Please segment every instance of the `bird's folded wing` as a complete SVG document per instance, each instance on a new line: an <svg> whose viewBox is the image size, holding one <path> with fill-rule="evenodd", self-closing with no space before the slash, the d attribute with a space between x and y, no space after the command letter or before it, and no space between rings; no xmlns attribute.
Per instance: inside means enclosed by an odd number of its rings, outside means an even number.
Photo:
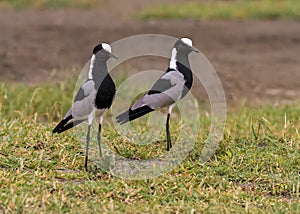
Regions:
<svg viewBox="0 0 300 214"><path fill-rule="evenodd" d="M179 72L175 70L174 70L167 72L161 76L159 80L157 80L150 90L149 90L147 94L149 95L151 94L162 93L167 90L168 90L173 87L179 83L182 83L184 80L184 76Z"/></svg>
<svg viewBox="0 0 300 214"><path fill-rule="evenodd" d="M160 78L159 80L155 82L155 83L152 87L147 93L149 95L154 94L161 93L165 91L174 86L169 79L164 79Z"/></svg>
<svg viewBox="0 0 300 214"><path fill-rule="evenodd" d="M134 104L131 108L131 110L134 110L143 106L148 106L153 109L157 109L171 104L175 102L178 98L180 95L182 91L182 87L184 84L184 79L182 74L177 71L173 70L175 71L170 71L162 75L159 80L157 80L150 90Z"/></svg>
<svg viewBox="0 0 300 214"><path fill-rule="evenodd" d="M94 86L95 86L94 82L91 80L87 80L81 87L78 91L75 97L74 102L83 100L83 99L87 97L95 90Z"/></svg>
<svg viewBox="0 0 300 214"><path fill-rule="evenodd" d="M93 95L95 96L96 92L95 88L94 87L94 82L91 80L87 80L80 88L77 93L74 100L72 107L69 110L65 115L64 118L66 118L70 116L71 115L74 120L78 119L82 119L83 117L87 117L88 115L92 110L92 104L91 104L94 98Z"/></svg>

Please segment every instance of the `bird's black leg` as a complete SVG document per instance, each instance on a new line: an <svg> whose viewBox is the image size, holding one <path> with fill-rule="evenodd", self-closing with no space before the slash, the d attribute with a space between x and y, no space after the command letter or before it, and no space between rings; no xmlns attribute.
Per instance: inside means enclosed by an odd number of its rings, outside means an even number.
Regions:
<svg viewBox="0 0 300 214"><path fill-rule="evenodd" d="M166 127L167 141L167 151L169 151L172 147L171 138L170 137L169 124L170 114L169 112L167 116Z"/></svg>
<svg viewBox="0 0 300 214"><path fill-rule="evenodd" d="M88 125L88 130L86 138L86 154L85 159L85 163L84 167L85 165L85 170L88 171L87 163L88 161L88 154L89 148L90 134L90 126L92 125Z"/></svg>
<svg viewBox="0 0 300 214"><path fill-rule="evenodd" d="M97 137L99 149L100 159L102 156L101 141L101 123L99 123L98 133Z"/></svg>

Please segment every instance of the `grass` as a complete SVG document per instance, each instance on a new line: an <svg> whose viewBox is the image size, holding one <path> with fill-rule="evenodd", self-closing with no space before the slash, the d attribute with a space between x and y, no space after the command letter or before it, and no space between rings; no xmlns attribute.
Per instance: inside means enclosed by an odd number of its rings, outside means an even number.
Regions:
<svg viewBox="0 0 300 214"><path fill-rule="evenodd" d="M101 4L101 0L78 0L74 1L70 0L0 0L0 8L13 9L19 10L22 9L35 9L56 8L93 8L97 7Z"/></svg>
<svg viewBox="0 0 300 214"><path fill-rule="evenodd" d="M45 213L76 212L85 213L98 212L157 213L172 212L189 213L193 212L216 213L239 213L243 212L258 213L296 213L300 211L300 182L299 177L300 167L300 115L299 102L289 106L266 106L250 108L244 107L229 113L224 138L215 154L210 161L205 164L198 164L199 155L209 128L209 117L205 111L201 109L201 132L196 138L196 145L188 157L180 165L169 172L155 179L132 181L116 177L99 169L90 163L91 173L84 172L84 147L77 137L76 129L59 135L53 135L51 131L55 124L54 120L58 120L69 107L73 91L72 87L65 83L54 83L38 86L27 86L20 84L12 84L0 83L0 190L0 211L5 213L9 212L22 213ZM149 157L149 153L161 154L165 152L165 143L155 144L148 146L130 145L124 141L123 137L118 135L110 124L106 124L104 128L103 139L110 146L115 145L121 153L128 157L137 158Z"/></svg>
<svg viewBox="0 0 300 214"><path fill-rule="evenodd" d="M137 17L141 19L177 19L188 18L200 20L228 20L269 19L300 19L300 2L297 0L259 0L255 1L249 0L237 0L223 1L217 0L215 1L191 1L183 3L168 5L170 4L164 4L150 8L138 13Z"/></svg>

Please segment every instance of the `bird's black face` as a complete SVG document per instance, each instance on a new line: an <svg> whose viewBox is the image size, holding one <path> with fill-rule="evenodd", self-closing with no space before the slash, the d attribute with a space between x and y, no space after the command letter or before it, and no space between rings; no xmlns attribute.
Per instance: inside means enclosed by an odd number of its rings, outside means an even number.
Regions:
<svg viewBox="0 0 300 214"><path fill-rule="evenodd" d="M183 39L180 39L175 43L174 48L176 48L177 52L180 52L188 54L192 52L193 52L193 51L198 53L198 50L196 49L192 46L192 42L191 40L186 38L181 38Z"/></svg>
<svg viewBox="0 0 300 214"><path fill-rule="evenodd" d="M98 44L98 45L94 47L93 52L93 54L96 54L103 49L102 44Z"/></svg>

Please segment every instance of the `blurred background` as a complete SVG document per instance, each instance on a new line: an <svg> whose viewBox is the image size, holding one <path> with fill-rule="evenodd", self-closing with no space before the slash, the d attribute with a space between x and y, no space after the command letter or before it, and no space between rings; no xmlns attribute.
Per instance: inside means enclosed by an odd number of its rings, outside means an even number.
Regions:
<svg viewBox="0 0 300 214"><path fill-rule="evenodd" d="M26 84L38 84L48 82L56 82L69 80L78 74L80 70L89 59L94 45L101 41L112 42L131 35L150 33L171 35L177 37L187 36L193 39L195 45L212 63L222 81L229 104L245 102L250 104L265 103L289 103L300 98L300 59L300 2L296 0L270 0L252 1L248 0L206 1L155 0L149 1L127 0L116 1L90 0L0 0L0 82L20 82ZM143 69L166 69L166 63L155 64L152 60L143 60L129 68L134 72Z"/></svg>

